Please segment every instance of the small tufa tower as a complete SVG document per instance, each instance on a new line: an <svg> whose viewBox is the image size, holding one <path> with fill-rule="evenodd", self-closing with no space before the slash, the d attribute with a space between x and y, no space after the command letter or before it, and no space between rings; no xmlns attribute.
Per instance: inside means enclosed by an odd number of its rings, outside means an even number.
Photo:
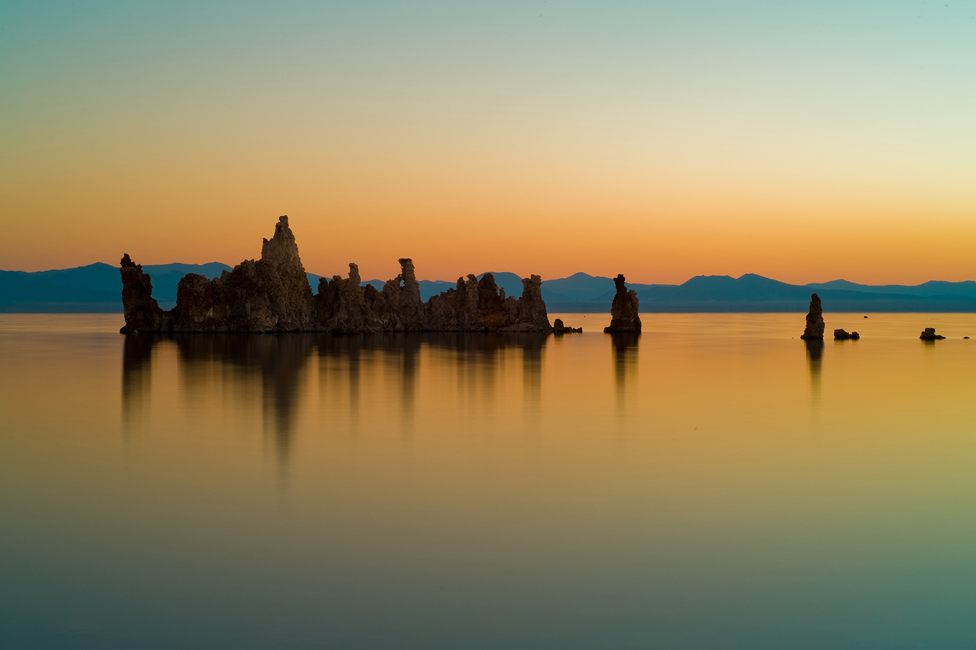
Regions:
<svg viewBox="0 0 976 650"><path fill-rule="evenodd" d="M624 274L618 274L614 280L616 291L611 307L611 324L603 329L605 333L626 333L641 334L642 324L639 315L639 304L638 297L635 291L626 289Z"/></svg>
<svg viewBox="0 0 976 650"><path fill-rule="evenodd" d="M821 300L815 292L811 297L809 312L806 317L806 326L803 335L800 337L805 340L822 340L824 337L825 325L822 314L822 309Z"/></svg>

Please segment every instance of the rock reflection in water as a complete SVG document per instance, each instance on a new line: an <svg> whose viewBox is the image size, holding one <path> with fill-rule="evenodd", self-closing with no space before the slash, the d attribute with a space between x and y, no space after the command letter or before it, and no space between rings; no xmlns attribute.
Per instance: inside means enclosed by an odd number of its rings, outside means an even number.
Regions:
<svg viewBox="0 0 976 650"><path fill-rule="evenodd" d="M379 375L398 387L401 422L409 429L413 416L422 356L425 348L435 353L446 351L456 365L459 385L474 390L479 401L492 394L506 350L521 349L525 402L538 408L541 394L541 372L547 336L543 334L513 333L474 334L456 333L431 334L412 333L340 336L324 334L142 334L125 336L122 391L123 424L126 431L133 430L150 403L152 366L161 344L176 346L180 391L187 400L204 399L208 382L215 379L241 398L241 405L249 404L248 387L259 382L265 430L273 439L278 460L287 463L302 395L306 393L310 360L317 359L320 391L349 390L349 419L354 431L359 414L364 377L377 377L366 368L380 369Z"/></svg>
<svg viewBox="0 0 976 650"><path fill-rule="evenodd" d="M122 412L123 430L129 432L138 427L141 423L148 406L151 389L151 353L154 345L159 337L152 335L141 336L137 335L125 337L123 348Z"/></svg>
<svg viewBox="0 0 976 650"><path fill-rule="evenodd" d="M821 339L808 339L804 341L806 349L810 379L811 395L814 406L818 406L821 392L821 381L822 359L825 342Z"/></svg>
<svg viewBox="0 0 976 650"><path fill-rule="evenodd" d="M640 335L635 333L614 333L610 335L613 352L614 370L618 412L624 407L625 394L629 383L632 388L635 383Z"/></svg>

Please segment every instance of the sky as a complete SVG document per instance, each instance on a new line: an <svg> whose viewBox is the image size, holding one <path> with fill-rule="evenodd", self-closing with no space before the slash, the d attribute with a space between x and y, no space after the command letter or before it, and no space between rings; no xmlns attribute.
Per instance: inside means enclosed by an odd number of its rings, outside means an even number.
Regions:
<svg viewBox="0 0 976 650"><path fill-rule="evenodd" d="M490 270L557 278L581 271L647 283L677 283L695 275L756 273L796 284L842 278L872 284L976 279L976 2L868 1L564 2L557 0L346 2L5 2L0 3L0 269L32 271L118 261L124 251L140 263L239 261L260 256L261 238L272 236L278 215L288 214L307 271L332 276L356 261L364 278L393 278L399 257L413 257L421 279L447 279Z"/></svg>

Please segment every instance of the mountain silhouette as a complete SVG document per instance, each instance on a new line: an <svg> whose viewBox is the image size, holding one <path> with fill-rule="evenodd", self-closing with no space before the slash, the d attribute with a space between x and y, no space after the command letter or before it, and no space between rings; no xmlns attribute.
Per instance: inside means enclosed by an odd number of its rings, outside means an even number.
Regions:
<svg viewBox="0 0 976 650"><path fill-rule="evenodd" d="M736 278L727 275L697 276L679 285L627 283L628 288L637 291L641 312L805 312L812 292L819 293L827 312L976 312L976 282L931 281L912 286L894 285L872 286L841 280L803 285L793 285L754 274L746 274ZM0 271L0 312L121 312L121 284L118 267L101 262L81 267L38 272ZM607 313L614 295L613 279L579 272L564 278L542 281L543 297L550 313L568 312ZM207 264L182 264L144 265L143 269L152 276L153 293L162 308L168 309L175 305L178 281L187 273L198 273L212 279L231 267L213 261ZM493 272L497 285L514 297L522 294L521 276L509 272ZM456 285L456 280L420 280L419 284L423 301ZM308 272L309 283L315 290L320 276ZM366 282L381 290L385 281L370 280Z"/></svg>

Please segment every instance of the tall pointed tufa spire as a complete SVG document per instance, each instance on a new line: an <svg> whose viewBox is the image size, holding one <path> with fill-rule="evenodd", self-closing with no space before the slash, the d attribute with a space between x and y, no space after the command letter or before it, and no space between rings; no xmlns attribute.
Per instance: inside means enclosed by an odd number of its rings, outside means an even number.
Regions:
<svg viewBox="0 0 976 650"><path fill-rule="evenodd" d="M800 337L805 340L813 340L815 339L822 340L824 336L825 324L822 315L822 311L821 300L815 292L811 297L809 312L806 317L806 326L803 335Z"/></svg>

